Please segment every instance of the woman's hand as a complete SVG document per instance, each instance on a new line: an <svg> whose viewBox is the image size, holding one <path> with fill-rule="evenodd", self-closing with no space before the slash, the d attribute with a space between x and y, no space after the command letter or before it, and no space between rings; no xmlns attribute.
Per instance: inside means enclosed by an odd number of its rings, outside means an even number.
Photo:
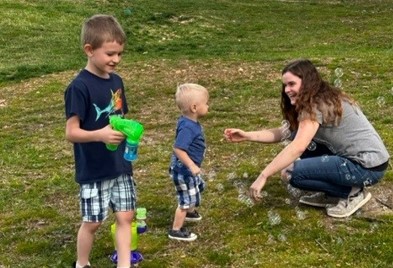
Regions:
<svg viewBox="0 0 393 268"><path fill-rule="evenodd" d="M262 199L261 192L266 182L267 178L261 173L258 177L253 183L250 187L249 192L251 198L256 201L260 201Z"/></svg>
<svg viewBox="0 0 393 268"><path fill-rule="evenodd" d="M224 130L224 136L227 141L234 142L239 142L248 140L247 135L246 137L246 132L240 129L230 128Z"/></svg>

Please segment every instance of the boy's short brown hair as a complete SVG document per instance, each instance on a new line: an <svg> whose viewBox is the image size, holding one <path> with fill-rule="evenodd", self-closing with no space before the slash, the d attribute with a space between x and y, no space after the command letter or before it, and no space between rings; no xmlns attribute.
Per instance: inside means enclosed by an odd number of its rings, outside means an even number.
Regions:
<svg viewBox="0 0 393 268"><path fill-rule="evenodd" d="M126 36L121 26L114 16L98 14L91 17L84 22L81 33L81 39L82 47L87 44L91 45L93 49L101 47L104 42L111 42L115 41L120 44L125 44L126 40Z"/></svg>

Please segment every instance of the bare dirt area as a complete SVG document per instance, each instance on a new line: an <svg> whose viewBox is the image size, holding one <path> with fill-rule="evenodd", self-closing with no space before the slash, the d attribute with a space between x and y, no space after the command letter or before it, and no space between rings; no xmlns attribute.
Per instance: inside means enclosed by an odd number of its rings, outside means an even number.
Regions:
<svg viewBox="0 0 393 268"><path fill-rule="evenodd" d="M393 215L393 185L387 182L383 182L368 189L372 195L372 197L370 201L362 207L361 211L363 216L368 217L372 217L384 215Z"/></svg>

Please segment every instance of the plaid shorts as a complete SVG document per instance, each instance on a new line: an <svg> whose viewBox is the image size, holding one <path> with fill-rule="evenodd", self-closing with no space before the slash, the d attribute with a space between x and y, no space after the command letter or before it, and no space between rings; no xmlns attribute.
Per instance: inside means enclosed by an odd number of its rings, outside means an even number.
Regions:
<svg viewBox="0 0 393 268"><path fill-rule="evenodd" d="M185 176L181 174L171 170L170 174L173 181L175 185L175 188L177 192L177 196L179 208L184 209L188 209L194 207L198 207L201 202L201 194L204 190L205 186L205 182L200 175L196 176Z"/></svg>
<svg viewBox="0 0 393 268"><path fill-rule="evenodd" d="M135 210L136 204L136 191L133 179L130 175L124 174L114 179L80 185L80 206L83 222L100 222L106 219L108 215L108 210L109 208L114 212Z"/></svg>

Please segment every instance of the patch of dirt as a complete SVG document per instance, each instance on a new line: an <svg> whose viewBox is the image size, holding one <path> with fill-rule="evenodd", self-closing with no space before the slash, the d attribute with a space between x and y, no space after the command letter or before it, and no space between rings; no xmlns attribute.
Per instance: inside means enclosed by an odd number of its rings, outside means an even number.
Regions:
<svg viewBox="0 0 393 268"><path fill-rule="evenodd" d="M380 183L368 189L372 195L371 200L361 208L361 216L373 218L377 216L386 215L393 215L393 185L386 183Z"/></svg>

